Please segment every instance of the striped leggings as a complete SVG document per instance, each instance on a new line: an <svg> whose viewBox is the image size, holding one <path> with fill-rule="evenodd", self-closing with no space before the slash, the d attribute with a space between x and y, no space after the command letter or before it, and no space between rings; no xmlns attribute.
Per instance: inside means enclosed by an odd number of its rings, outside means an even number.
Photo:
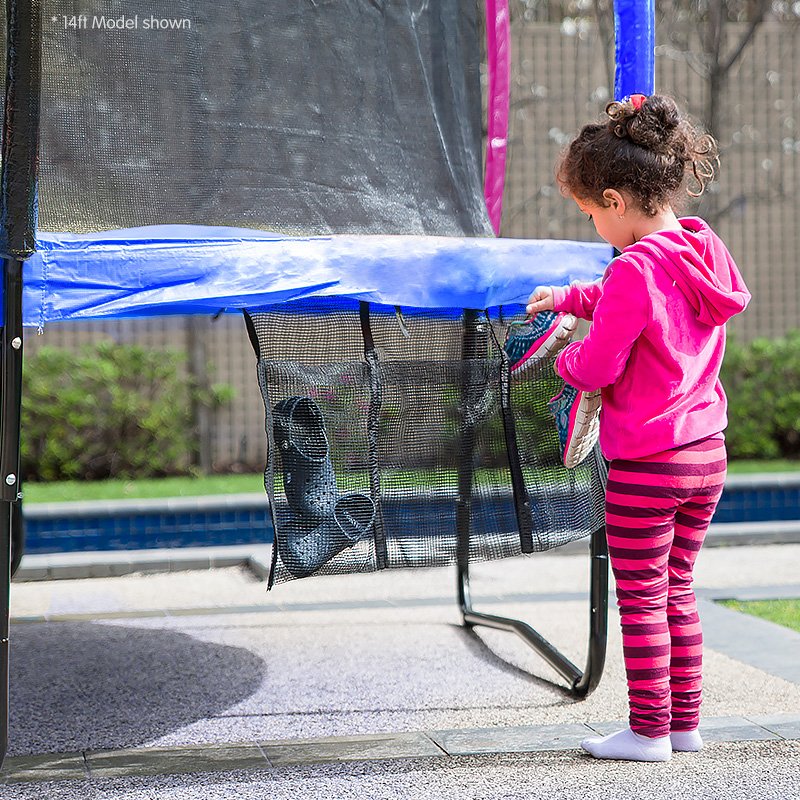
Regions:
<svg viewBox="0 0 800 800"><path fill-rule="evenodd" d="M630 708L630 725L633 731L648 737L662 737L673 731L688 731L698 727L702 676L702 634L692 583L693 566L722 491L727 466L724 440L721 435L641 459L611 461L606 498L606 520L610 560L616 581Z"/></svg>

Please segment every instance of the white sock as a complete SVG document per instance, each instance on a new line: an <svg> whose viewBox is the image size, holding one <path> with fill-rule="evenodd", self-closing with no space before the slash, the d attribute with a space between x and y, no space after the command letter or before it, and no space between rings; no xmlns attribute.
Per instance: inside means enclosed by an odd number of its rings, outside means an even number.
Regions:
<svg viewBox="0 0 800 800"><path fill-rule="evenodd" d="M670 735L671 744L673 751L688 752L698 752L703 746L703 741L698 729L687 731L673 731Z"/></svg>
<svg viewBox="0 0 800 800"><path fill-rule="evenodd" d="M671 758L672 750L669 736L654 738L649 738L633 732L630 728L626 729L604 737L594 737L586 739L581 743L581 747L596 758L653 762L667 761Z"/></svg>

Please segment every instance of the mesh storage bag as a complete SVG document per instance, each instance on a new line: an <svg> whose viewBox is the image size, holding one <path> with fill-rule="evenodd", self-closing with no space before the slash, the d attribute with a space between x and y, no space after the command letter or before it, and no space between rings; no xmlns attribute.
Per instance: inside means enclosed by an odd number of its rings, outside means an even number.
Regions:
<svg viewBox="0 0 800 800"><path fill-rule="evenodd" d="M335 299L286 303L247 316L258 359L258 375L265 405L269 449L265 479L276 535L272 581L279 582L312 574L334 574L402 567L427 567L454 563L460 552L471 560L499 558L551 549L602 527L604 465L597 449L574 471L561 466L557 432L545 402L560 389L550 362L534 368L510 383L499 343L502 324L481 314L454 311L451 315L404 311Z"/></svg>

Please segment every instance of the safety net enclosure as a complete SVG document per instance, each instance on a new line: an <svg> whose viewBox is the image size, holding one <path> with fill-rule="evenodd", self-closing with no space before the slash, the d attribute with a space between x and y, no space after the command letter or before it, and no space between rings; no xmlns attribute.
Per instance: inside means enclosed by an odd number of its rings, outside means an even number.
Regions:
<svg viewBox="0 0 800 800"><path fill-rule="evenodd" d="M39 228L76 233L172 223L253 228L291 234L372 234L491 235L482 189L479 6L470 0L289 2L282 0L191 1L113 0L78 6L70 0L42 0L42 94Z"/></svg>
<svg viewBox="0 0 800 800"><path fill-rule="evenodd" d="M244 310L256 352L269 442L266 481L276 536L273 582L318 573L436 565L463 559L496 558L547 549L602 528L602 461L597 452L573 472L561 466L557 436L545 403L559 388L550 365L511 383L501 346L505 330L536 283L595 279L611 255L608 247L591 244L494 240L484 188L480 67L485 8L483 3L455 1L342 0L306 3L242 0L233 4L105 2L83 13L64 0L44 0L41 6L41 100L37 248L25 263L24 323L41 327L54 320Z"/></svg>

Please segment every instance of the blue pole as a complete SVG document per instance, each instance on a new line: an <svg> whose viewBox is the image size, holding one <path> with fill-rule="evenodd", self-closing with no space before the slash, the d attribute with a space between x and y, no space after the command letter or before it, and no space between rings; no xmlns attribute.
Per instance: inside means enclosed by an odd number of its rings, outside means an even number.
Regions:
<svg viewBox="0 0 800 800"><path fill-rule="evenodd" d="M655 0L615 0L614 7L616 63L614 97L618 100L636 93L647 95L653 94L655 81Z"/></svg>

